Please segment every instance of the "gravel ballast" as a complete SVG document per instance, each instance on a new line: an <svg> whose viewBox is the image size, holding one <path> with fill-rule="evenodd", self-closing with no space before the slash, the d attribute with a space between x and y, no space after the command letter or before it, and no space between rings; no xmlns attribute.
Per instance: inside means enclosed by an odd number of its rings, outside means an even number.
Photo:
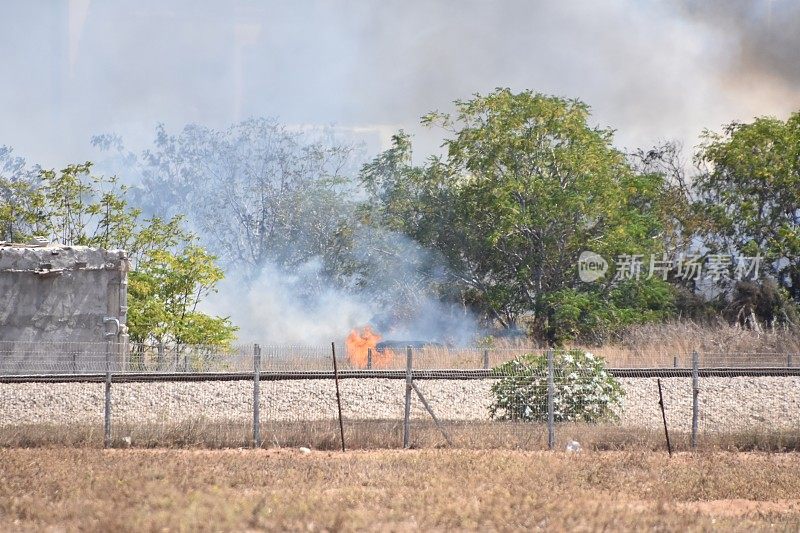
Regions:
<svg viewBox="0 0 800 533"><path fill-rule="evenodd" d="M214 421L249 422L252 418L253 383L249 381L226 382L185 382L117 383L112 386L113 419L125 423L177 423L188 420L204 419ZM699 406L699 421L702 431L734 431L758 429L782 430L800 428L800 377L713 377L700 379ZM28 424L84 424L103 423L104 385L96 383L19 383L0 385L0 427ZM335 389L333 380L262 381L261 386L261 415L264 420L285 421L331 420L336 416ZM420 380L417 384L440 419L460 421L488 421L492 380ZM402 420L405 385L403 380L377 379L344 379L340 384L344 418L352 420ZM661 426L656 378L618 378L625 392L617 424L624 427L657 428ZM691 378L661 378L668 421L671 428L680 431L690 431L692 410ZM415 394L412 401L412 416L416 418L429 417Z"/></svg>

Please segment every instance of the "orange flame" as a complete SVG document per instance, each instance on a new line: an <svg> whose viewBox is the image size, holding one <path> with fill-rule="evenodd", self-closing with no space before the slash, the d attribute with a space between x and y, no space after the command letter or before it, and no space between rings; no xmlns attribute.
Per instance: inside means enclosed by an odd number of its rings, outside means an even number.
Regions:
<svg viewBox="0 0 800 533"><path fill-rule="evenodd" d="M387 350L380 354L376 348L377 344L381 339L380 335L372 330L371 326L364 326L359 332L358 328L351 330L346 339L347 355L349 362L354 366L358 368L366 368L368 365L368 356L370 348L372 352L372 368L386 368L391 362L392 356L391 352Z"/></svg>

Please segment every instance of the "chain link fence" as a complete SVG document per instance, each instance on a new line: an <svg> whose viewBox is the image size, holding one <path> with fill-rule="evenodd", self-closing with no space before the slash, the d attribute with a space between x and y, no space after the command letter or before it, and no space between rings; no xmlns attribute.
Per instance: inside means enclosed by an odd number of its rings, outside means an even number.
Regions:
<svg viewBox="0 0 800 533"><path fill-rule="evenodd" d="M450 446L479 448L560 449L666 448L665 425L674 449L717 447L736 449L799 449L800 440L800 354L691 353L639 359L638 364L614 365L632 354L591 354L578 350L543 351L526 348L483 348L411 347L354 357L342 346L274 346L242 345L225 347L52 343L0 343L0 445L59 444L125 446L305 446L330 450L341 446L339 409L347 448L424 447ZM337 371L332 367L335 350Z"/></svg>

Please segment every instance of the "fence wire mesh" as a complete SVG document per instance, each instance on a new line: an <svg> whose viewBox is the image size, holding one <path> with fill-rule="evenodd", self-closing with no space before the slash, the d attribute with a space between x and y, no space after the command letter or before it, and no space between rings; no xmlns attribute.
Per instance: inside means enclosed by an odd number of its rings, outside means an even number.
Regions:
<svg viewBox="0 0 800 533"><path fill-rule="evenodd" d="M412 348L412 375L408 381L406 350L397 349L355 357L336 344L341 405L346 444L351 448L452 446L480 448L561 449L578 446L583 448L664 447L664 417L676 449L689 449L694 441L701 447L800 449L800 369L795 366L800 354L703 352L632 358L630 352L555 351L549 363L546 351L523 348ZM82 443L101 445L106 437L112 446L253 446L302 446L335 450L341 444L331 346L170 346L100 343L0 343L0 444ZM110 380L110 425L106 424L106 380ZM659 405L658 381L662 388L664 414Z"/></svg>

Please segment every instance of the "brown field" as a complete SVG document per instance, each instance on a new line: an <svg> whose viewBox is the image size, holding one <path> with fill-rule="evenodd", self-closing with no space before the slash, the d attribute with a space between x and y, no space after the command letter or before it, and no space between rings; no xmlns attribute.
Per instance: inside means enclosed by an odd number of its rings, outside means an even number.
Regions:
<svg viewBox="0 0 800 533"><path fill-rule="evenodd" d="M115 423L111 446L117 448L247 448L252 446L252 427L249 423L215 422L199 419L181 423L152 425ZM547 429L544 423L517 422L443 421L443 425L455 447L459 449L537 451L547 450ZM666 449L663 429L628 428L607 424L559 423L556 427L556 449L563 450L569 441L576 440L588 451L611 451L652 452ZM0 448L66 447L71 448L101 448L103 444L103 429L101 425L61 425L32 424L16 426L0 426ZM702 432L698 438L697 452L800 452L800 433L796 430L754 429L749 432ZM308 447L318 450L340 450L339 424L332 419L325 421L289 422L264 422L262 428L260 448L287 448ZM346 420L345 436L348 449L363 450L382 450L402 448L402 420ZM447 442L438 428L429 420L412 420L410 446L419 449L447 448ZM690 434L671 430L670 437L673 451L690 451Z"/></svg>
<svg viewBox="0 0 800 533"><path fill-rule="evenodd" d="M4 449L0 449L0 530L101 531L288 530L325 531L350 530L396 531L421 530L617 530L652 529L661 530L752 529L797 530L800 526L800 455L780 454L714 452L668 456L661 452L640 451L563 453L498 450L395 450L346 452L316 451L306 454L293 450L107 450L75 448Z"/></svg>
<svg viewBox="0 0 800 533"><path fill-rule="evenodd" d="M629 368L658 367L691 367L693 352L698 351L701 366L783 366L787 364L787 353L800 361L800 328L745 328L719 320L699 323L691 320L679 320L661 323L651 323L631 326L609 338L601 345L574 343L564 347L589 351L604 358L610 367ZM495 366L525 353L545 351L547 347L528 338L496 338L479 348L446 348L428 347L414 352L414 367L418 369L467 368L480 368L483 364L484 349L488 351L489 366ZM282 365L281 369L328 369L330 363L325 356L312 359L291 356L275 364ZM381 359L380 368L403 369L406 363L405 353L396 351ZM360 366L346 363L342 368L356 368ZM248 370L249 359L243 369Z"/></svg>

